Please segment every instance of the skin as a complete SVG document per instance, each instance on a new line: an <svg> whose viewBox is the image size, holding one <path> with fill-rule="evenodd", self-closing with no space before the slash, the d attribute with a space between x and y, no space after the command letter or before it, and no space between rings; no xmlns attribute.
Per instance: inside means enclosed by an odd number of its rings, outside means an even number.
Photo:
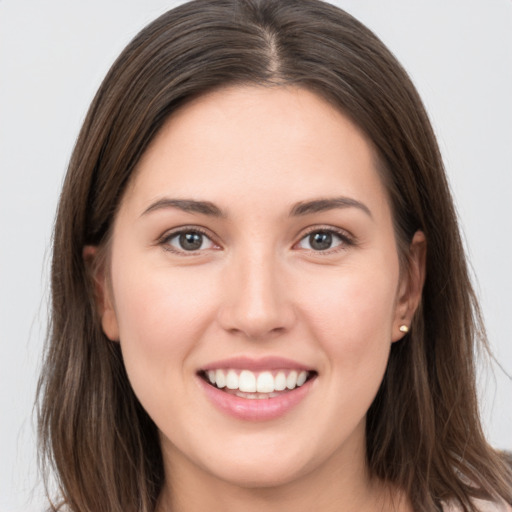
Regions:
<svg viewBox="0 0 512 512"><path fill-rule="evenodd" d="M189 103L169 119L142 158L124 196L117 215L109 250L109 267L98 270L103 331L113 342L120 342L129 379L138 398L159 428L167 478L158 510L202 511L214 508L225 511L409 510L409 504L398 491L368 477L365 462L365 416L383 378L391 345L403 338L399 325L409 325L419 300L424 277L425 240L419 231L410 245L410 268L401 272L388 196L377 171L375 153L369 141L349 119L313 93L297 88L236 87L213 92ZM211 404L198 384L197 371L209 362L240 355L256 358L269 355L289 358L316 370L318 375L305 398L283 417L263 422L244 421L227 415ZM365 207L350 206L290 216L293 206L310 200L343 197L360 202ZM209 201L222 211L222 216L152 205L165 198ZM206 232L201 250L185 252L173 232L182 226ZM339 231L328 250L314 250L308 237L311 229ZM93 258L97 248L85 249Z"/></svg>

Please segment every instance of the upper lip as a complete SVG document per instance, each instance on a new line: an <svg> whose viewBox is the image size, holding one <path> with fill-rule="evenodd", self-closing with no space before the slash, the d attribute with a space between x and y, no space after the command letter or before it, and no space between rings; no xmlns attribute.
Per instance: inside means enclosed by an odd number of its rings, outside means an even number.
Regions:
<svg viewBox="0 0 512 512"><path fill-rule="evenodd" d="M226 359L224 359L212 362L200 368L204 371L222 369L245 369L253 371L260 371L286 369L298 370L313 371L311 367L287 358L272 356L268 356L260 358L255 358L244 356L240 356Z"/></svg>

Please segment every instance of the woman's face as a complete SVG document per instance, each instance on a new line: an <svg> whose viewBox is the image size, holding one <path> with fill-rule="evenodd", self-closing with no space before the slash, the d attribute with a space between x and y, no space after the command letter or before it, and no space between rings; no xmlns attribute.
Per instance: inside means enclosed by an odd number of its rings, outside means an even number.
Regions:
<svg viewBox="0 0 512 512"><path fill-rule="evenodd" d="M410 321L418 293L414 279L401 277L388 196L376 170L375 154L367 140L351 121L313 93L297 88L238 87L221 90L201 97L172 116L146 151L124 196L113 228L108 286L104 289L103 329L109 338L120 342L129 379L138 398L159 429L166 466L175 476L181 473L254 487L288 483L306 475L325 474L344 465L356 473L364 468L365 416L383 378L391 345L401 337L399 326Z"/></svg>

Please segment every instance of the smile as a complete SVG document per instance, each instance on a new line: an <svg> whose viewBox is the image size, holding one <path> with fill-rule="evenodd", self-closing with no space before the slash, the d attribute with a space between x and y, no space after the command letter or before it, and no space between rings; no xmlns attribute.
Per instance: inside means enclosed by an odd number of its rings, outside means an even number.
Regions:
<svg viewBox="0 0 512 512"><path fill-rule="evenodd" d="M243 421L265 421L274 420L287 414L301 404L317 385L318 375L317 371L287 358L275 357L268 357L261 359L254 359L246 357L235 357L227 360L213 362L201 368L197 373L197 381L200 385L207 400L220 412Z"/></svg>
<svg viewBox="0 0 512 512"><path fill-rule="evenodd" d="M264 399L273 398L302 386L310 379L314 376L315 372L303 370L299 371L291 369L284 369L268 371L253 371L246 369L239 369L230 368L226 369L211 369L201 372L201 376L210 384L218 389L242 398L251 399Z"/></svg>

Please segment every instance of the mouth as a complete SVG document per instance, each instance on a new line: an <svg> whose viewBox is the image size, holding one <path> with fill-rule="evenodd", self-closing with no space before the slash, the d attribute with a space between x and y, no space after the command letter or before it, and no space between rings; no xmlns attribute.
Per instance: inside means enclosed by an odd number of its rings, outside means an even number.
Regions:
<svg viewBox="0 0 512 512"><path fill-rule="evenodd" d="M279 397L287 394L303 386L317 376L317 372L313 370L277 369L261 371L254 371L249 369L239 368L212 368L205 370L200 370L197 375L209 385L216 389L231 395L246 399L255 400L264 400Z"/></svg>
<svg viewBox="0 0 512 512"><path fill-rule="evenodd" d="M269 356L262 358L255 358L242 356L230 358L209 363L197 371L198 382L206 398L217 410L241 421L269 421L281 418L295 410L302 403L312 403L306 398L316 390L318 372L311 368L291 359L275 356Z"/></svg>

